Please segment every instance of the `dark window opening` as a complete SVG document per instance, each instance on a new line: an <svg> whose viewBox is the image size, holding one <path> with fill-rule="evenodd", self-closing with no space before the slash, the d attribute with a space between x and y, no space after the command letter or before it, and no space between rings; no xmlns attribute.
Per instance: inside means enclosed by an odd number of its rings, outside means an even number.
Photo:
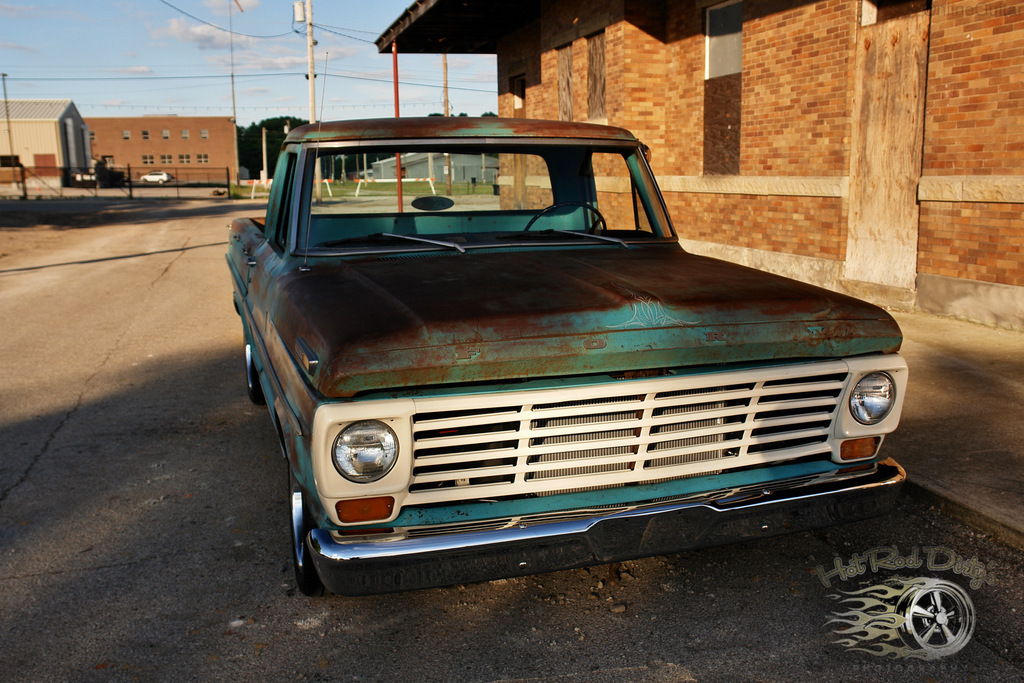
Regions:
<svg viewBox="0 0 1024 683"><path fill-rule="evenodd" d="M742 2L730 2L706 9L706 59L704 101L704 175L737 175L740 171L742 68Z"/></svg>

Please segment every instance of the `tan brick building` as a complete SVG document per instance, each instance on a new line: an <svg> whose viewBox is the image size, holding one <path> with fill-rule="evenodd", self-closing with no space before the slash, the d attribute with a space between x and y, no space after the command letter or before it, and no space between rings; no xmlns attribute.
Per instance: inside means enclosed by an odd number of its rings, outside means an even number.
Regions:
<svg viewBox="0 0 1024 683"><path fill-rule="evenodd" d="M629 128L653 148L653 159L676 227L687 249L763 268L884 303L1024 329L1024 84L1020 77L1024 47L1024 6L1012 0L729 0L423 0L405 12L377 41L380 51L419 52L496 53L500 115L601 122Z"/></svg>
<svg viewBox="0 0 1024 683"><path fill-rule="evenodd" d="M149 116L139 117L91 117L86 120L90 134L93 159L102 160L109 166L119 168L130 167L133 180L152 170L166 170L181 182L224 182L226 172L230 172L231 182L237 182L238 165L234 122L229 117Z"/></svg>

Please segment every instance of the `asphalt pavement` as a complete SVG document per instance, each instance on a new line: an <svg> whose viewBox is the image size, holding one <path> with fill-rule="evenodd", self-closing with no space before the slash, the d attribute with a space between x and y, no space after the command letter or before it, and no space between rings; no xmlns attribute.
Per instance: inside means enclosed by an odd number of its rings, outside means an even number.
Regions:
<svg viewBox="0 0 1024 683"><path fill-rule="evenodd" d="M907 493L931 503L1009 545L1024 549L1024 333L931 315L894 312L905 336L902 352L909 365L909 384L900 427L883 443L883 453L896 459L908 472Z"/></svg>

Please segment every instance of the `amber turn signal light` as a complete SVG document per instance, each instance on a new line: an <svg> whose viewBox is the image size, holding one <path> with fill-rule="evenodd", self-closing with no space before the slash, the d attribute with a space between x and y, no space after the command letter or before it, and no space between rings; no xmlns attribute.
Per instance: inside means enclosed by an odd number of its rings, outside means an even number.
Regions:
<svg viewBox="0 0 1024 683"><path fill-rule="evenodd" d="M386 519L390 517L394 507L394 497L387 496L383 497L339 501L336 505L336 510L341 523L359 523Z"/></svg>
<svg viewBox="0 0 1024 683"><path fill-rule="evenodd" d="M877 436L844 441L841 445L840 454L840 459L845 460L859 460L874 457L878 450L881 441L881 437Z"/></svg>

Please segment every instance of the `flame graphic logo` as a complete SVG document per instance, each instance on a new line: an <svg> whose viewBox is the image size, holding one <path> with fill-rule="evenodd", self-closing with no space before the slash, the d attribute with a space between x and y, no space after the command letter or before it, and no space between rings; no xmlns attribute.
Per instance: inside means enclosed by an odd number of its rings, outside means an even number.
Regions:
<svg viewBox="0 0 1024 683"><path fill-rule="evenodd" d="M966 592L956 584L938 579L920 577L912 579L893 578L882 584L850 592L843 591L829 597L839 602L827 624L840 624L832 632L843 637L835 642L850 650L893 659L911 658L933 660L954 654L964 647L973 635L975 620L974 606Z"/></svg>

